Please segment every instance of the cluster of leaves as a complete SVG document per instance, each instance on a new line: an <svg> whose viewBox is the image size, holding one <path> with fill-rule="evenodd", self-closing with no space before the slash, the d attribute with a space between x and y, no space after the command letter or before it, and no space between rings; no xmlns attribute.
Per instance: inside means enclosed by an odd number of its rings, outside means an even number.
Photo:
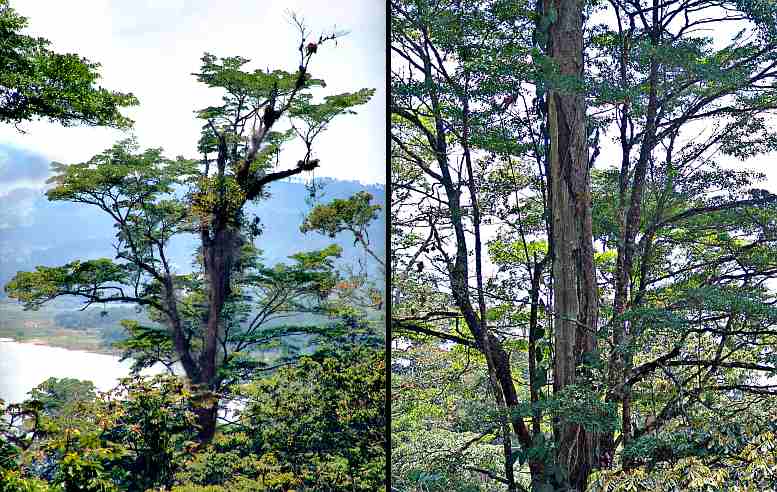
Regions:
<svg viewBox="0 0 777 492"><path fill-rule="evenodd" d="M360 192L347 199L335 199L327 204L317 206L306 218L301 227L301 232L316 231L333 238L341 232L347 230L353 233L357 238L366 234L366 228L370 222L377 218L381 205L371 205L372 195L367 192Z"/></svg>
<svg viewBox="0 0 777 492"><path fill-rule="evenodd" d="M280 369L271 377L243 384L235 391L241 409L236 414L233 423L225 427L221 436L205 450L193 456L178 475L178 481L199 485L203 488L177 487L175 491L204 490L242 490L250 481L259 490L374 490L382 485L385 475L385 358L379 347L360 344L348 349L316 354L302 358L297 365Z"/></svg>
<svg viewBox="0 0 777 492"><path fill-rule="evenodd" d="M489 474L496 477L500 472L501 450L497 428L497 413L492 403L479 397L479 393L488 388L484 373L485 359L476 351L459 346L443 349L431 343L423 343L422 337L416 337L412 345L404 349L393 349L391 388L392 400L392 486L400 490L415 491L446 491L503 490L502 485L491 481Z"/></svg>
<svg viewBox="0 0 777 492"><path fill-rule="evenodd" d="M9 7L9 0L1 0L0 5L0 76L0 122L17 124L32 119L43 118L66 126L79 123L123 128L131 125L133 121L119 113L122 108L139 104L132 94L112 91L96 85L99 78L99 65L75 54L62 54L51 51L47 40L21 33L28 25L28 20Z"/></svg>
<svg viewBox="0 0 777 492"><path fill-rule="evenodd" d="M633 466L617 470L601 470L593 476L589 492L649 491L654 490L664 492L684 490L693 491L731 491L770 490L777 486L777 436L775 432L774 409L764 411L763 407L754 409L748 417L732 422L719 423L708 419L697 421L693 427L676 427L669 432L641 438L627 450Z"/></svg>

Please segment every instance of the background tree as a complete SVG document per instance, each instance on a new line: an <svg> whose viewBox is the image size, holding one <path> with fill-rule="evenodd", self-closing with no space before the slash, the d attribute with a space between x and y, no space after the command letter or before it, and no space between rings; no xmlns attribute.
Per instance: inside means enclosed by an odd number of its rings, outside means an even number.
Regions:
<svg viewBox="0 0 777 492"><path fill-rule="evenodd" d="M386 266L385 261L374 252L369 241L368 227L377 218L381 209L381 205L371 205L372 195L367 192L360 192L347 199L335 199L328 203L317 205L306 217L301 227L302 232L315 231L333 238L340 232L347 231L353 234L354 238L371 257L375 260L385 273Z"/></svg>
<svg viewBox="0 0 777 492"><path fill-rule="evenodd" d="M49 378L33 389L29 393L30 399L39 402L42 413L51 417L55 417L67 413L72 410L72 406L81 401L92 401L96 396L96 391L93 383L70 378Z"/></svg>
<svg viewBox="0 0 777 492"><path fill-rule="evenodd" d="M317 205L308 213L300 229L304 233L314 231L334 238L339 232L348 231L354 236L354 245L358 244L377 264L380 277L385 278L386 272L386 262L379 250L377 253L371 244L368 232L369 227L379 216L382 206L370 204L373 198L369 192L359 192L346 199L335 199L330 202ZM358 271L351 270L345 278L337 284L335 290L343 308L342 313L357 307L370 311L377 311L384 322L383 309L385 296L383 283L370 281L374 274L371 269L360 261L360 267Z"/></svg>
<svg viewBox="0 0 777 492"><path fill-rule="evenodd" d="M112 91L96 85L99 78L99 65L75 54L61 54L51 51L48 47L50 43L46 39L33 37L20 33L28 24L27 18L19 15L10 7L9 0L1 0L0 5L0 122L18 124L24 121L41 118L67 126L78 123L122 128L130 126L133 121L119 113L122 108L139 104L132 94Z"/></svg>

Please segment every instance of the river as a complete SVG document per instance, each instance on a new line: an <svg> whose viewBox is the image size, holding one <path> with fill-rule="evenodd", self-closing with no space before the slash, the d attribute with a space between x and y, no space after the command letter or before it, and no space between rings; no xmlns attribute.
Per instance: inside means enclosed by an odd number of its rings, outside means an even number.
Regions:
<svg viewBox="0 0 777 492"><path fill-rule="evenodd" d="M0 398L8 403L23 401L31 389L50 377L65 378L73 378L92 381L98 390L105 391L115 386L119 378L129 375L131 365L131 361L120 362L118 357L110 355L93 353L29 343L20 343L7 339L0 339ZM142 373L147 374L159 373L164 368L160 364L160 368L152 368Z"/></svg>

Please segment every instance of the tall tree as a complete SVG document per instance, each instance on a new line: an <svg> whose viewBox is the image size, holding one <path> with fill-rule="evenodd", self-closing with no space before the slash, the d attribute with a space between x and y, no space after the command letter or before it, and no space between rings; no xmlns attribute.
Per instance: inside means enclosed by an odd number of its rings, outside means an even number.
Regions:
<svg viewBox="0 0 777 492"><path fill-rule="evenodd" d="M773 131L763 118L777 109L773 87L777 71L775 24L777 13L773 5L747 2L701 3L697 5L679 1L651 2L610 2L604 11L611 22L592 27L590 72L595 98L593 102L600 119L612 122L621 154L618 176L615 244L605 244L617 250L611 320L610 387L608 398L620 406L622 419L619 442L627 443L632 437L631 392L634 368L634 341L641 336L639 325L629 322L627 312L644 306L651 282L651 268L659 259L661 230L698 215L714 214L717 210L761 208L775 199L768 193L747 199L732 192L743 183L714 165L719 155L728 155L743 159L775 150ZM710 166L709 182L729 181L730 199L713 199L715 205L688 204L684 212L678 210L673 195L693 166ZM714 39L702 36L696 29L713 24L721 33ZM654 191L659 195L652 209L647 209L651 175L656 181ZM609 444L608 455L614 453L615 439L611 434ZM709 131L697 130L703 123ZM721 34L730 28L732 35Z"/></svg>
<svg viewBox="0 0 777 492"><path fill-rule="evenodd" d="M598 297L593 253L592 218L585 94L583 80L583 26L584 0L544 0L540 25L547 26L547 44L545 51L550 59L553 72L544 75L548 84L547 101L547 114L549 137L548 176L551 217L550 239L552 262L555 353L553 383L555 393L562 394L566 387L576 383L585 356L593 353L596 347L596 333L598 321ZM594 459L594 437L580 425L571 425L562 421L557 431L557 460L564 464L573 490L584 490Z"/></svg>
<svg viewBox="0 0 777 492"><path fill-rule="evenodd" d="M178 362L202 399L195 410L200 428L199 441L208 442L214 435L219 404L218 396L234 370L257 369L249 350L287 333L314 328L267 328L266 323L280 312L312 308L335 285L332 257L339 255L339 247L292 255L295 264L268 269L259 264L253 242L257 235L245 210L247 203L266 197L270 183L317 168L320 160L313 154L313 142L337 115L353 113L352 107L367 103L374 91L370 89L327 96L319 104L313 101L312 89L325 86L323 80L312 78L307 67L322 45L339 37L337 32L313 38L302 23L294 18L300 33L298 68L294 71L242 71L249 60L239 57L218 58L206 53L198 79L208 86L224 90L223 104L202 109L198 116L206 121L199 147L203 158L199 161L165 159L157 148L139 153L131 141L123 142L85 163L70 165L55 164L54 187L47 192L50 200L70 201L95 206L111 217L117 230L116 259L77 261L61 267L38 267L35 272L19 272L5 288L8 293L32 308L61 295L77 295L88 302L130 302L148 308L165 329L130 326L133 338L127 348L159 353L155 357ZM195 256L195 272L183 275L171 263L166 250L173 238L181 234L195 234L201 244ZM275 171L284 143L296 137L302 142L304 153L296 163ZM284 131L275 130L283 122L289 125Z"/></svg>

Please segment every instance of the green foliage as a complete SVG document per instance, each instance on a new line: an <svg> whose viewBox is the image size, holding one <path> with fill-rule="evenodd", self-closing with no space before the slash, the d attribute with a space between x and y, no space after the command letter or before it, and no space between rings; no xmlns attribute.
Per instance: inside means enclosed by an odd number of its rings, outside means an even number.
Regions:
<svg viewBox="0 0 777 492"><path fill-rule="evenodd" d="M555 395L552 404L547 407L552 409L557 417L565 421L577 424L592 432L601 433L617 429L618 423L616 405L605 401L602 396L581 385L569 385L561 392Z"/></svg>
<svg viewBox="0 0 777 492"><path fill-rule="evenodd" d="M171 484L174 474L182 459L189 454L196 435L195 419L196 404L186 383L179 378L158 376L150 379L138 377L126 379L114 390L108 403L109 411L111 401L121 402L115 412L109 415L110 421L108 426L104 427L100 437L107 442L123 446L127 451L110 463L111 468L120 470L120 483L126 483L129 490L141 490Z"/></svg>
<svg viewBox="0 0 777 492"><path fill-rule="evenodd" d="M400 490L415 491L447 491L503 490L501 484L487 480L478 469L497 474L501 473L502 448L498 441L501 437L498 431L498 411L492 403L477 395L488 388L484 357L475 351L459 346L446 350L439 348L433 341L416 339L411 347L404 350L393 349L392 386L392 486Z"/></svg>
<svg viewBox="0 0 777 492"><path fill-rule="evenodd" d="M366 235L366 228L377 216L382 207L378 205L371 205L372 195L367 192L360 192L347 199L334 199L330 203L316 206L307 216L301 227L301 232L315 231L333 238L339 233L345 230L351 231L357 238Z"/></svg>
<svg viewBox="0 0 777 492"><path fill-rule="evenodd" d="M82 261L76 260L61 267L50 267L40 266L33 272L20 272L5 286L5 290L9 297L18 299L24 303L26 309L38 309L44 303L58 296L68 294L76 294L80 291L89 292L106 284L124 284L128 279L127 270L121 265L114 263L109 259L104 259Z"/></svg>
<svg viewBox="0 0 777 492"><path fill-rule="evenodd" d="M310 143L317 136L326 129L329 123L336 117L343 114L357 114L350 108L367 103L375 93L375 89L362 89L353 93L343 93L324 97L323 103L312 103L312 96L308 94L303 94L293 101L289 110L289 116L298 120L292 130L305 142Z"/></svg>
<svg viewBox="0 0 777 492"><path fill-rule="evenodd" d="M24 403L25 421L17 423L32 430L32 438L11 457L21 472L18 478L45 479L59 491L144 491L153 487L171 485L174 474L185 456L190 455L196 430L191 395L184 381L176 377L157 376L152 378L137 377L125 379L113 391L95 396L92 383L68 379L49 379L31 392L34 399Z"/></svg>
<svg viewBox="0 0 777 492"><path fill-rule="evenodd" d="M0 469L0 492L55 492L45 481L34 478L22 478L20 471L8 470L4 470Z"/></svg>
<svg viewBox="0 0 777 492"><path fill-rule="evenodd" d="M298 481L288 474L276 474L269 472L268 478L250 479L242 477L238 477L233 480L229 480L222 485L194 485L190 484L182 485L177 485L170 489L173 492L251 492L259 490L285 492L293 487ZM261 464L260 469L266 470L266 466Z"/></svg>
<svg viewBox="0 0 777 492"><path fill-rule="evenodd" d="M177 476L179 481L203 486L175 488L182 491L223 490L204 486L235 487L238 491L250 484L261 484L263 490L311 489L316 490L374 490L382 485L385 471L384 431L385 427L385 359L381 350L359 346L349 349L342 349L302 358L297 365L280 369L270 377L243 384L237 391L240 402L246 406L237 412L237 422L229 427L205 450L192 457Z"/></svg>
<svg viewBox="0 0 777 492"><path fill-rule="evenodd" d="M112 344L112 348L122 350L122 360L132 360L134 370L150 367L161 361L169 362L175 359L173 343L167 330L158 327L143 325L136 321L127 319L120 321L124 332L125 338Z"/></svg>
<svg viewBox="0 0 777 492"><path fill-rule="evenodd" d="M166 376L126 378L111 392L95 396L89 383L68 379L47 381L31 392L37 399L24 403L24 427L37 430L26 446L6 448L11 442L0 438L2 463L3 491L144 491L160 487L180 491L239 490L374 490L382 485L385 474L385 358L380 344L357 342L349 345L339 342L265 377L255 373L255 380L242 382L235 392L234 423L225 427L210 445L202 447L195 444L197 403L188 384L182 378Z"/></svg>
<svg viewBox="0 0 777 492"><path fill-rule="evenodd" d="M260 69L249 71L241 70L243 66L249 63L249 59L237 56L220 58L210 53L205 53L202 58L201 71L196 74L197 80L212 88L224 89L223 105L207 107L199 111L198 116L203 119L212 119L217 118L227 122L231 116L236 116L246 108L261 106L275 92L280 106L287 104L296 93L296 88L299 72L293 73L282 70L267 71ZM309 89L327 86L322 79L314 79L309 76L305 78L304 88ZM206 145L207 139L202 139L200 145Z"/></svg>
<svg viewBox="0 0 777 492"><path fill-rule="evenodd" d="M706 434L695 450L672 443L652 443L646 447L644 443L639 445L651 456L660 456L660 463L620 470L602 471L595 474L587 491L592 492L648 491L671 492L680 490L742 492L754 490L770 490L777 486L775 479L777 468L777 440L773 431L758 431L750 425L739 427L735 433L724 433L712 423L711 428L695 432L701 437L702 431Z"/></svg>
<svg viewBox="0 0 777 492"><path fill-rule="evenodd" d="M263 454L269 452L276 454L281 463L286 463L307 487L316 488L324 487L360 490L372 490L383 482L385 461L384 439L385 435L385 359L382 351L356 347L353 351L320 357L315 356L301 360L298 366L280 371L276 377L259 381L240 390L246 398L247 405L241 420L262 431L250 436L252 447Z"/></svg>
<svg viewBox="0 0 777 492"><path fill-rule="evenodd" d="M43 382L29 392L30 399L37 401L40 405L41 412L50 417L57 417L63 415L71 414L75 410L74 406L79 404L83 401L93 401L96 397L95 387L93 383L89 381L82 381L71 378L67 378L57 379L52 377Z"/></svg>
<svg viewBox="0 0 777 492"><path fill-rule="evenodd" d="M132 211L142 211L142 206L154 204L159 198L172 192L174 185L186 183L193 179L197 169L195 163L183 159L171 160L164 157L161 149L148 149L141 152L136 141L131 138L117 143L111 148L83 163L67 165L60 163L52 163L52 169L55 175L47 181L55 186L47 192L47 197L52 201L69 201L95 205L101 208L109 207L112 212L116 213L117 209L128 209Z"/></svg>
<svg viewBox="0 0 777 492"><path fill-rule="evenodd" d="M333 238L343 231L348 231L354 235L354 245L358 244L378 263L381 278L386 274L386 260L374 251L370 244L369 228L378 217L382 206L370 204L374 196L367 192L359 192L346 199L334 199L329 203L316 205L306 216L300 230L304 233L315 231ZM330 313L337 316L342 316L358 307L383 312L384 300L382 289L376 286L377 282L370 282L368 273L364 269L361 273L353 273L334 286L337 299L328 304Z"/></svg>
<svg viewBox="0 0 777 492"><path fill-rule="evenodd" d="M123 128L130 126L133 121L119 113L122 108L137 105L138 101L132 94L112 91L97 85L100 76L98 72L99 65L75 54L61 54L51 51L47 40L22 34L28 25L28 20L14 11L7 0L1 0L0 5L0 93L0 122L17 124L29 120L43 118L67 126L78 123Z"/></svg>
<svg viewBox="0 0 777 492"><path fill-rule="evenodd" d="M75 452L69 452L63 456L57 475L55 477L54 482L60 486L64 492L114 492L119 490L105 475L103 466L91 456L81 456Z"/></svg>

